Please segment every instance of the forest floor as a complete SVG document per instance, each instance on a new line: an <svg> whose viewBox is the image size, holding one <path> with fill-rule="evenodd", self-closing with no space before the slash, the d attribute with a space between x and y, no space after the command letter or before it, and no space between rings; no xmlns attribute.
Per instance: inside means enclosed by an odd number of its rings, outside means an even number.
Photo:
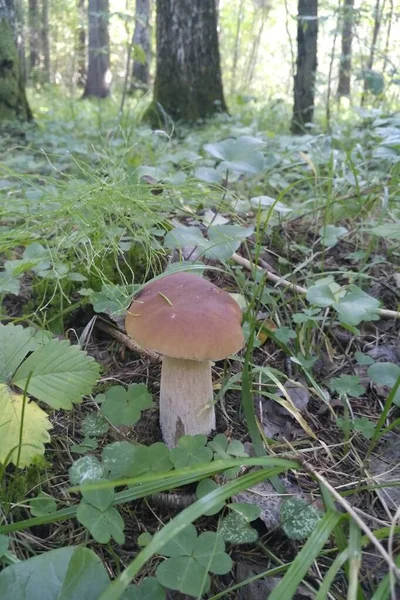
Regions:
<svg viewBox="0 0 400 600"><path fill-rule="evenodd" d="M253 599L272 598L393 599L400 544L399 506L400 500L400 223L399 200L400 158L400 116L370 111L333 125L330 133L319 132L295 137L285 132L286 109L280 104L263 111L250 102L235 116L220 116L205 126L153 132L138 123L134 102L120 120L116 103L70 103L58 97L52 110L41 97L33 97L36 124L6 131L0 139L0 223L2 323L8 328L22 325L83 348L101 367L97 387L64 405L31 393L50 418L51 438L44 453L17 469L13 463L2 469L0 536L10 535L1 560L5 566L61 547L83 545L99 555L111 580L124 571L143 548L149 549L144 568L130 572L136 585L150 576L152 588L130 586L124 598L151 599L188 597ZM221 288L233 294L241 306L247 349L213 367L218 429L211 440L190 440L180 447L180 460L162 445L157 406L161 366L158 360L134 350L124 331L124 313L134 292L147 280L177 266L196 270ZM178 516L194 522L197 532L213 531L233 562L230 568L198 566L195 554L151 550L159 532ZM115 516L99 526L110 531L107 539L95 526L93 516L75 518L79 495L70 487L90 478L114 480L132 478L131 488L120 485L113 501L124 523ZM199 497L237 482L239 486L196 516L188 512ZM204 470L211 459L244 462L238 479ZM248 486L244 478L254 476L250 457L266 455L268 479ZM176 560L176 568L204 574L202 582L180 581L158 566ZM108 408L111 388L119 407L127 407L125 420ZM0 462L7 463L14 445L0 440ZM254 507L235 511L225 498ZM296 468L278 467L281 458L298 462ZM176 485L165 484L165 473L176 473ZM15 394L18 377L6 381ZM140 477L147 489L137 493ZM136 419L126 393L131 393Z"/></svg>

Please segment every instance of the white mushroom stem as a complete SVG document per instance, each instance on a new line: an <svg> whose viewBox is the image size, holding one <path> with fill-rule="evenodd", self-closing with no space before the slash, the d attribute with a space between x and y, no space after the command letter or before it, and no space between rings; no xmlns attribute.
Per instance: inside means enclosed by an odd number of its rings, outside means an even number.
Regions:
<svg viewBox="0 0 400 600"><path fill-rule="evenodd" d="M210 361L197 361L172 358L164 355L162 366L160 394L160 423L164 440L168 447L175 447L180 437L187 435L203 434L208 435L215 427L215 412L213 402L212 378Z"/></svg>

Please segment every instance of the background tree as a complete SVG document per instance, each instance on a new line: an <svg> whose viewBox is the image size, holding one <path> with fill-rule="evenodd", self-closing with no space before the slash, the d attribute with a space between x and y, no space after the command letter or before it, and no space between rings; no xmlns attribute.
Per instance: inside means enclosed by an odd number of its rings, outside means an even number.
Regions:
<svg viewBox="0 0 400 600"><path fill-rule="evenodd" d="M46 84L50 82L50 51L49 28L49 0L42 0L42 16L41 39L41 43L43 55L43 80Z"/></svg>
<svg viewBox="0 0 400 600"><path fill-rule="evenodd" d="M86 77L86 37L85 18L86 14L85 7L85 0L78 0L78 20L79 24L77 29L76 44L77 70L77 82L78 86L85 87Z"/></svg>
<svg viewBox="0 0 400 600"><path fill-rule="evenodd" d="M18 118L22 120L30 120L32 116L26 97L25 88L20 66L16 40L16 17L14 0L0 0L0 122L7 119Z"/></svg>
<svg viewBox="0 0 400 600"><path fill-rule="evenodd" d="M367 93L372 84L374 80L373 75L371 72L373 68L374 64L375 55L377 42L381 24L382 17L382 13L384 2L381 6L381 0L376 0L373 16L373 26L372 37L370 45L370 50L367 62L364 69L364 83L363 92L361 100L361 106L365 103Z"/></svg>
<svg viewBox="0 0 400 600"><path fill-rule="evenodd" d="M40 21L38 0L28 0L28 12L29 34L29 67L31 72L38 66L40 58L40 40L39 36L40 28Z"/></svg>
<svg viewBox="0 0 400 600"><path fill-rule="evenodd" d="M303 133L305 123L312 121L314 112L315 86L317 63L318 16L318 0L298 0L297 51L296 73L294 79L294 105L291 129L293 133Z"/></svg>
<svg viewBox="0 0 400 600"><path fill-rule="evenodd" d="M221 76L215 0L193 0L189 2L179 2L175 0L157 0L157 62L153 101L146 115L153 126L159 126L163 121L163 111L175 120L195 121L212 115L217 112L226 110Z"/></svg>
<svg viewBox="0 0 400 600"><path fill-rule="evenodd" d="M89 0L88 5L89 42L88 65L88 70L86 83L83 97L95 97L102 98L107 97L110 93L110 80L109 75L110 55L108 26L109 16L109 0Z"/></svg>
<svg viewBox="0 0 400 600"><path fill-rule="evenodd" d="M134 56L132 72L132 80L131 89L139 88L146 89L149 87L150 79L151 42L151 0L136 0L135 17L135 27L132 41L134 48ZM138 54L137 49L139 46L143 51L142 56L135 58Z"/></svg>
<svg viewBox="0 0 400 600"><path fill-rule="evenodd" d="M354 0L344 0L344 4L342 10L342 35L341 54L339 66L339 77L337 94L338 98L350 96L351 86L352 47L354 12Z"/></svg>

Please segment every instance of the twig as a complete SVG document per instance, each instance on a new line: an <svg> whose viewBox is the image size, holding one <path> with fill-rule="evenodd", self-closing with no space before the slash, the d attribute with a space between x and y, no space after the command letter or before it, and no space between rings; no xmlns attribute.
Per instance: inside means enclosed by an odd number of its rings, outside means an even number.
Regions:
<svg viewBox="0 0 400 600"><path fill-rule="evenodd" d="M105 322L98 319L96 322L96 327L101 330L107 333L115 339L124 344L130 350L146 358L152 362L161 362L161 356L154 352L144 349L139 346L128 336L120 330L113 326Z"/></svg>
<svg viewBox="0 0 400 600"><path fill-rule="evenodd" d="M300 294L307 294L307 289L301 286L299 286L289 281L274 274L258 265L256 265L245 258L235 253L231 257L238 264L251 271L255 268L265 273L267 279L282 287L289 288ZM400 319L400 312L387 309L378 309L376 312L380 317L388 319Z"/></svg>

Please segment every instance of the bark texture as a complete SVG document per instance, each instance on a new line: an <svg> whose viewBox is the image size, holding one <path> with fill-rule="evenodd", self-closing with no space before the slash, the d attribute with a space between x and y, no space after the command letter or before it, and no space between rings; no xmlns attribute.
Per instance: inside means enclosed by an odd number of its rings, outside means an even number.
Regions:
<svg viewBox="0 0 400 600"><path fill-rule="evenodd" d="M194 121L208 117L217 112L226 110L221 75L217 28L216 0L157 0L157 62L153 102L148 111L146 117L154 127L164 126L166 115L175 120Z"/></svg>
<svg viewBox="0 0 400 600"><path fill-rule="evenodd" d="M89 97L106 98L110 93L110 83L108 79L109 71L109 33L108 29L109 13L109 0L89 0L88 5L89 41L88 68L87 78L83 97Z"/></svg>
<svg viewBox="0 0 400 600"><path fill-rule="evenodd" d="M215 427L215 412L213 404L213 393L210 361L197 361L171 358L164 355L162 367L160 394L160 422L163 438L168 447L175 447L180 437L187 435L203 434L208 435Z"/></svg>
<svg viewBox="0 0 400 600"><path fill-rule="evenodd" d="M143 61L135 60L135 49L134 52L134 57L132 73L132 82L131 89L137 88L146 90L149 86L150 80L151 43L151 0L136 0L135 19L135 27L132 42L134 46L140 46L143 51Z"/></svg>
<svg viewBox="0 0 400 600"><path fill-rule="evenodd" d="M349 98L351 89L351 77L352 55L352 42L353 32L354 10L354 0L344 0L342 19L342 35L341 56L339 70L339 78L337 94L339 98L344 96Z"/></svg>
<svg viewBox="0 0 400 600"><path fill-rule="evenodd" d="M291 128L293 133L303 133L305 130L304 125L313 120L315 91L315 83L317 64L318 15L318 0L298 0L297 54L296 73L294 79L294 108Z"/></svg>
<svg viewBox="0 0 400 600"><path fill-rule="evenodd" d="M77 64L77 85L83 87L85 86L86 78L86 37L85 18L86 14L85 7L85 0L78 0L78 6L79 26L77 32L76 48Z"/></svg>
<svg viewBox="0 0 400 600"><path fill-rule="evenodd" d="M14 0L0 0L0 122L17 118L24 120L30 120L32 116L27 100L26 96L24 83L21 71L17 47L16 34L16 20Z"/></svg>
<svg viewBox="0 0 400 600"><path fill-rule="evenodd" d="M49 83L50 81L50 54L49 31L49 0L42 0L42 23L41 36L42 40L43 60L43 78L44 82Z"/></svg>
<svg viewBox="0 0 400 600"><path fill-rule="evenodd" d="M29 34L29 66L31 71L39 65L40 57L40 40L39 36L40 32L40 24L38 0L28 0L28 12Z"/></svg>

